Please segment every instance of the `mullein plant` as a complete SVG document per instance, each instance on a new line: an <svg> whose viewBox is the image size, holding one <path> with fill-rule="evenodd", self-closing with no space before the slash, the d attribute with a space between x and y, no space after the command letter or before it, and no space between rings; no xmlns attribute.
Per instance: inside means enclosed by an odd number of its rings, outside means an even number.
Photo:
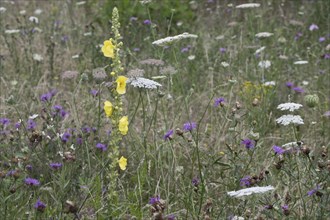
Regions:
<svg viewBox="0 0 330 220"><path fill-rule="evenodd" d="M127 159L123 156L120 157L119 149L119 145L123 138L128 132L128 116L125 116L123 109L122 97L126 92L126 85L127 77L121 75L124 69L121 63L119 54L123 44L120 40L120 36L119 29L120 27L118 10L114 7L112 14L112 25L111 30L115 37L105 41L102 50L104 56L109 58L112 60L111 67L111 76L116 83L116 85L110 90L111 94L111 99L104 101L104 109L105 115L109 118L112 127L111 136L111 140L108 147L109 151L108 157L110 161L108 169L109 170L107 177L109 182L108 191L108 202L112 205L116 205L118 201L118 194L116 190L118 174L118 165L121 170L126 170L127 163Z"/></svg>

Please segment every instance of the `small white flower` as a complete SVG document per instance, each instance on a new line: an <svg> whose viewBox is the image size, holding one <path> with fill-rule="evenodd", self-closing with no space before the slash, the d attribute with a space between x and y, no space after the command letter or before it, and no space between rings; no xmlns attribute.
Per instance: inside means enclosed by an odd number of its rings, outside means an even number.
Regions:
<svg viewBox="0 0 330 220"><path fill-rule="evenodd" d="M293 147L298 147L299 146L297 142L289 142L281 146L284 148L287 149L295 148ZM302 142L300 145L301 145L304 143Z"/></svg>
<svg viewBox="0 0 330 220"><path fill-rule="evenodd" d="M84 36L91 36L92 34L92 32L87 32L82 35Z"/></svg>
<svg viewBox="0 0 330 220"><path fill-rule="evenodd" d="M221 62L221 65L226 68L227 67L229 66L229 63L225 62Z"/></svg>
<svg viewBox="0 0 330 220"><path fill-rule="evenodd" d="M268 81L262 84L265 86L275 86L276 84L276 82L274 81Z"/></svg>
<svg viewBox="0 0 330 220"><path fill-rule="evenodd" d="M39 22L38 18L34 16L30 16L29 18L29 22L30 21L34 23L38 24Z"/></svg>
<svg viewBox="0 0 330 220"><path fill-rule="evenodd" d="M307 81L302 81L302 84L306 86L310 83Z"/></svg>
<svg viewBox="0 0 330 220"><path fill-rule="evenodd" d="M230 219L232 220L244 220L244 218L239 216L235 216Z"/></svg>
<svg viewBox="0 0 330 220"><path fill-rule="evenodd" d="M297 115L293 115L289 114L290 115L284 115L277 119L276 120L277 123L286 126L290 124L292 124L299 125L304 124L303 119L302 120L301 116Z"/></svg>
<svg viewBox="0 0 330 220"><path fill-rule="evenodd" d="M25 15L26 14L26 10L22 10L18 13L21 15Z"/></svg>
<svg viewBox="0 0 330 220"><path fill-rule="evenodd" d="M31 115L33 116L29 116L29 119L33 119L32 120L38 117L40 115L36 114Z"/></svg>
<svg viewBox="0 0 330 220"><path fill-rule="evenodd" d="M150 89L156 89L158 87L162 86L162 85L155 81L141 77L137 77L135 78L131 78L127 80L127 83L132 85L134 87Z"/></svg>
<svg viewBox="0 0 330 220"><path fill-rule="evenodd" d="M37 27L36 26L33 30L36 32L37 32L41 33L42 31L43 30Z"/></svg>
<svg viewBox="0 0 330 220"><path fill-rule="evenodd" d="M265 38L269 37L273 35L273 33L267 32L259 32L261 33L257 33L255 36L258 38Z"/></svg>
<svg viewBox="0 0 330 220"><path fill-rule="evenodd" d="M260 48L255 51L255 54L258 54L265 50L266 47L264 46Z"/></svg>
<svg viewBox="0 0 330 220"><path fill-rule="evenodd" d="M285 55L279 55L279 58L283 60L288 60L288 57Z"/></svg>
<svg viewBox="0 0 330 220"><path fill-rule="evenodd" d="M13 34L18 33L21 31L17 29L13 29L15 30L5 30L5 34Z"/></svg>
<svg viewBox="0 0 330 220"><path fill-rule="evenodd" d="M7 9L4 7L0 7L0 13L4 13Z"/></svg>
<svg viewBox="0 0 330 220"><path fill-rule="evenodd" d="M193 34L185 33L182 34L174 36L167 37L162 39L157 40L151 43L154 45L160 46L164 46L170 43L178 41L182 39L191 38L198 38L198 36Z"/></svg>
<svg viewBox="0 0 330 220"><path fill-rule="evenodd" d="M243 189L236 191L227 192L228 195L232 197L236 197L236 198L253 194L260 193L264 193L276 189L272 186L267 186L265 187L252 187L244 189Z"/></svg>
<svg viewBox="0 0 330 220"><path fill-rule="evenodd" d="M36 9L34 12L34 14L38 15L42 13L43 11L40 9Z"/></svg>
<svg viewBox="0 0 330 220"><path fill-rule="evenodd" d="M304 60L300 60L302 61L297 61L293 63L296 65L308 64L308 61Z"/></svg>
<svg viewBox="0 0 330 220"><path fill-rule="evenodd" d="M33 60L38 61L39 62L43 60L43 57L41 55L37 54L33 54Z"/></svg>
<svg viewBox="0 0 330 220"><path fill-rule="evenodd" d="M249 8L255 8L260 7L260 4L258 3L247 3L245 4L237 5L236 8L242 8L240 9Z"/></svg>
<svg viewBox="0 0 330 220"><path fill-rule="evenodd" d="M271 62L268 60L264 60L266 61L260 61L258 64L259 67L264 69L268 69L271 65Z"/></svg>
<svg viewBox="0 0 330 220"><path fill-rule="evenodd" d="M279 104L277 108L278 109L279 109L283 111L288 110L292 112L299 109L299 108L304 107L300 104L294 103L281 103L283 104Z"/></svg>
<svg viewBox="0 0 330 220"><path fill-rule="evenodd" d="M76 3L77 6L82 5L83 5L87 2L85 1L81 1Z"/></svg>
<svg viewBox="0 0 330 220"><path fill-rule="evenodd" d="M78 59L79 58L79 54L75 54L77 55L73 55L72 58L73 59Z"/></svg>
<svg viewBox="0 0 330 220"><path fill-rule="evenodd" d="M188 60L194 60L195 59L195 55L190 55L189 57L188 55Z"/></svg>

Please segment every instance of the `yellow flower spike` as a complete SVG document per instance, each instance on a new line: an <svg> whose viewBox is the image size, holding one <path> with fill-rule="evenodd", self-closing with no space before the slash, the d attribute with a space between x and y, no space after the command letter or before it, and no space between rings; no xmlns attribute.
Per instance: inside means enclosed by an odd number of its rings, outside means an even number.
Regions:
<svg viewBox="0 0 330 220"><path fill-rule="evenodd" d="M124 76L118 76L117 81L116 79L117 85L117 86L116 90L118 94L125 94L126 92L126 82L128 78Z"/></svg>
<svg viewBox="0 0 330 220"><path fill-rule="evenodd" d="M108 57L113 59L115 56L115 47L112 42L112 39L104 41L104 45L102 47L102 49L101 49L105 57Z"/></svg>
<svg viewBox="0 0 330 220"><path fill-rule="evenodd" d="M128 121L128 117L127 116L123 116L119 121L119 131L120 131L122 135L126 135L128 131L128 123L129 125Z"/></svg>
<svg viewBox="0 0 330 220"><path fill-rule="evenodd" d="M118 161L120 169L122 170L126 170L127 164L127 159L126 158L122 156Z"/></svg>
<svg viewBox="0 0 330 220"><path fill-rule="evenodd" d="M109 101L105 101L104 104L104 110L107 117L111 117L111 116L113 112L113 106L111 102Z"/></svg>

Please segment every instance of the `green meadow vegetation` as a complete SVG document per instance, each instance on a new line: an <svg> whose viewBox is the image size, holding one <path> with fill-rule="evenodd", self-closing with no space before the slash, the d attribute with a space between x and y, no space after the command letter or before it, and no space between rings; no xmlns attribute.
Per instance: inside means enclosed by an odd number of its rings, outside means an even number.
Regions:
<svg viewBox="0 0 330 220"><path fill-rule="evenodd" d="M329 154L330 136L330 3L324 0L259 0L254 2L237 0L55 0L0 0L0 220L25 219L157 219L227 219L231 220L254 219L330 219L329 179L330 163Z"/></svg>

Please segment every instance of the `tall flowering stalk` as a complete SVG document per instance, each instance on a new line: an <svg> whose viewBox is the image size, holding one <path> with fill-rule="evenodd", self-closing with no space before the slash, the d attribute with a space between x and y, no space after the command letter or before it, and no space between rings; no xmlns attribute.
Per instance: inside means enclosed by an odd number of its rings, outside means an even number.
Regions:
<svg viewBox="0 0 330 220"><path fill-rule="evenodd" d="M111 140L108 147L109 151L108 157L110 161L108 169L109 169L107 176L109 182L108 189L108 201L111 206L115 205L118 201L118 195L116 190L118 174L118 167L122 170L126 170L127 163L127 159L119 154L119 145L122 140L123 136L127 134L128 130L128 117L124 114L123 109L122 97L126 92L126 84L127 78L121 74L124 69L121 63L119 53L123 45L123 44L120 40L120 35L119 31L120 25L119 20L119 16L117 8L114 8L112 14L112 25L111 29L114 36L108 40L104 41L104 44L102 48L102 51L105 57L112 59L111 68L111 76L113 77L114 85L111 91L111 100L104 101L104 111L106 117L110 118L111 124L112 125Z"/></svg>

